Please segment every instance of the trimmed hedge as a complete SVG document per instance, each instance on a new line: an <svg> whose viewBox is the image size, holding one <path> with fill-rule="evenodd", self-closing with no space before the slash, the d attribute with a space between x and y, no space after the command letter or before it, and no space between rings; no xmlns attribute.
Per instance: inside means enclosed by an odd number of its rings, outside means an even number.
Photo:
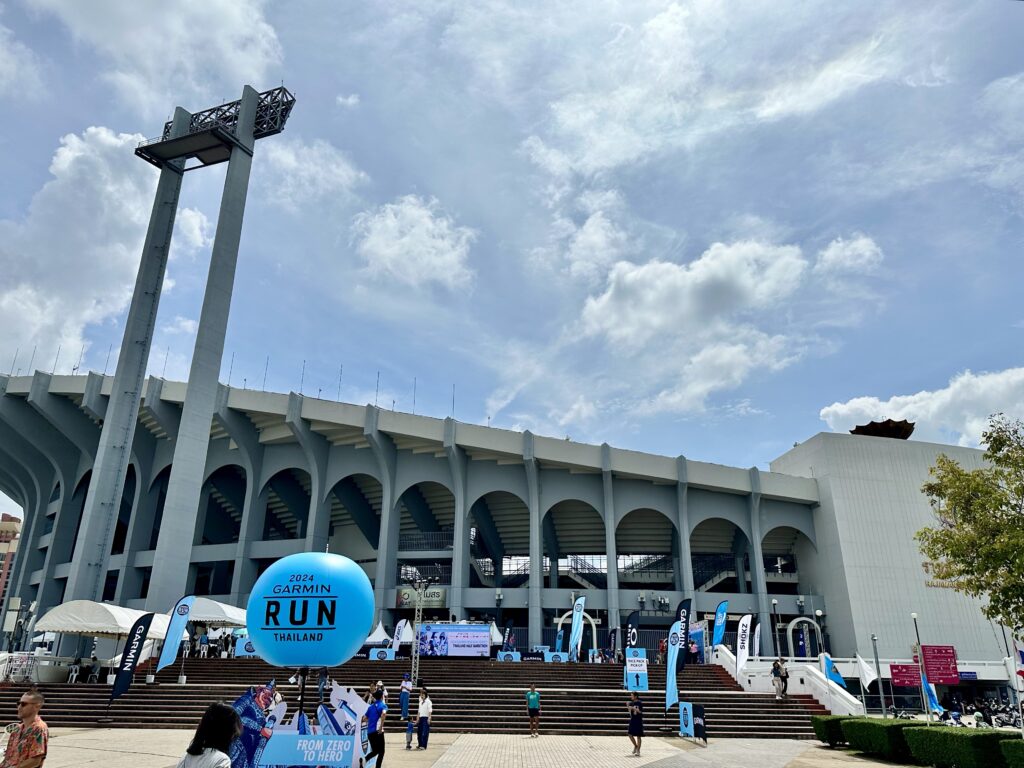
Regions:
<svg viewBox="0 0 1024 768"><path fill-rule="evenodd" d="M906 732L904 736L912 756L919 764L939 768L1008 768L1000 743L1007 741L1007 732L995 730L980 730L942 726L927 728L916 728Z"/></svg>
<svg viewBox="0 0 1024 768"><path fill-rule="evenodd" d="M1024 768L1024 739L1017 738L1002 741L1000 746L1008 768Z"/></svg>
<svg viewBox="0 0 1024 768"><path fill-rule="evenodd" d="M904 736L904 730L927 726L924 721L906 720L882 720L870 718L852 718L840 724L847 742L851 748L870 755L875 755L890 761L910 763L911 754Z"/></svg>
<svg viewBox="0 0 1024 768"><path fill-rule="evenodd" d="M846 744L846 738L841 727L843 721L852 719L851 716L827 715L816 715L811 717L812 726L816 735L819 740L826 743L833 748L840 744Z"/></svg>

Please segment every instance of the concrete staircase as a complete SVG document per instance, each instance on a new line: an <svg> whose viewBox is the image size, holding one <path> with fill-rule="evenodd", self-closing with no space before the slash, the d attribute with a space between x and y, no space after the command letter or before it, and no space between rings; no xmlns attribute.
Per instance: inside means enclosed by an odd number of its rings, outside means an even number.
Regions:
<svg viewBox="0 0 1024 768"><path fill-rule="evenodd" d="M542 729L546 734L625 734L627 694L622 690L622 667L618 665L507 663L473 659L423 659L420 674L435 703L431 729L440 732L505 733L527 728L524 692L534 682L542 694ZM184 664L189 683L183 687L176 684L180 664L164 670L153 685L144 684L145 666L137 673L135 685L109 709L115 727L194 728L204 708L214 700L232 701L248 687L276 678L280 691L291 704L298 701L298 687L287 682L293 671L272 667L256 659L189 659ZM720 667L709 665L689 666L677 679L681 699L704 705L710 738L748 737L813 738L809 717L826 711L810 697L796 696L777 702L771 694L744 693ZM42 716L52 726L90 727L104 714L110 690L105 684L41 685L47 700ZM363 690L379 678L389 687L394 728L398 730L398 689L402 673L409 670L409 661L386 662L355 660L331 671L331 678ZM649 734L675 733L679 722L676 709L666 719L661 689L642 694L646 707L645 723ZM15 720L15 704L25 686L0 686L0 722ZM663 667L650 667L651 685L663 687ZM315 671L306 692L307 702L316 702Z"/></svg>

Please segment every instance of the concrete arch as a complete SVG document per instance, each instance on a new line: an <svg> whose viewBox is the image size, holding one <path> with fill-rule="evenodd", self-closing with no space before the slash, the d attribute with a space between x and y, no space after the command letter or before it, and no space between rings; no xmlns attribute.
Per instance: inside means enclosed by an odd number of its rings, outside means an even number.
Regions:
<svg viewBox="0 0 1024 768"><path fill-rule="evenodd" d="M755 538L751 535L749 504L751 497L739 495L709 491L691 486L688 490L688 513L690 528L686 535L691 536L698 525L708 520L721 519L730 522L741 530L750 542Z"/></svg>
<svg viewBox="0 0 1024 768"><path fill-rule="evenodd" d="M584 502L595 508L603 516L604 506L603 483L601 474L581 475L572 475L566 470L543 469L540 473L540 496L541 520L558 502L573 500Z"/></svg>
<svg viewBox="0 0 1024 768"><path fill-rule="evenodd" d="M805 530L788 525L777 525L764 532L762 539L762 549L765 555L785 554L792 553L799 543L803 542L817 552L816 542ZM792 542L781 551L772 543L777 543L780 538L780 534L792 539Z"/></svg>
<svg viewBox="0 0 1024 768"><path fill-rule="evenodd" d="M260 511L258 519L253 521L256 526L257 535L260 540L300 539L305 537L309 520L312 485L311 475L303 466L291 465L279 468L275 473L268 476L266 482L260 488L257 505Z"/></svg>
<svg viewBox="0 0 1024 768"><path fill-rule="evenodd" d="M627 479L616 479L613 487L615 514L614 525L618 526L622 519L631 512L638 509L651 509L659 512L675 524L677 519L676 487L667 485L656 486L642 481Z"/></svg>
<svg viewBox="0 0 1024 768"><path fill-rule="evenodd" d="M375 475L365 472L353 472L336 479L327 490L327 502L330 508L327 535L330 540L330 550L357 560L376 558L380 540L383 496L383 485Z"/></svg>
<svg viewBox="0 0 1024 768"><path fill-rule="evenodd" d="M310 468L305 454L300 445L294 444L269 445L264 448L261 470L259 482L253 486L258 489L259 494L264 493L271 478L283 471L291 469L298 469L310 475Z"/></svg>
<svg viewBox="0 0 1024 768"><path fill-rule="evenodd" d="M359 475L364 475L372 478L379 484L383 484L379 463L371 451L355 449L351 446L332 446L329 453L327 467L324 480L325 498L330 496L331 490L340 482L347 478Z"/></svg>
<svg viewBox="0 0 1024 768"><path fill-rule="evenodd" d="M816 549L816 534L814 524L813 514L810 507L771 499L762 499L760 507L761 528L767 537L767 532L782 527L789 527L803 534Z"/></svg>
<svg viewBox="0 0 1024 768"><path fill-rule="evenodd" d="M529 492L526 480L525 471L522 467L495 467L496 471L483 473L477 465L481 462L470 462L467 483L467 499L466 510L467 516L474 503L493 493L506 493L517 498L528 508L527 500L529 496Z"/></svg>
<svg viewBox="0 0 1024 768"><path fill-rule="evenodd" d="M442 486L454 495L455 482L453 480L450 467L448 462L435 459L432 454L413 454L408 451L398 451L393 498L397 502L407 490L415 486L425 483L433 483Z"/></svg>
<svg viewBox="0 0 1024 768"><path fill-rule="evenodd" d="M454 529L456 512L455 493L449 484L428 479L419 481L407 486L395 496L395 510L399 518L399 534L415 532L428 533Z"/></svg>
<svg viewBox="0 0 1024 768"><path fill-rule="evenodd" d="M219 466L205 477L201 489L199 507L197 511L193 545L238 543L245 509L249 473L241 463L227 463Z"/></svg>

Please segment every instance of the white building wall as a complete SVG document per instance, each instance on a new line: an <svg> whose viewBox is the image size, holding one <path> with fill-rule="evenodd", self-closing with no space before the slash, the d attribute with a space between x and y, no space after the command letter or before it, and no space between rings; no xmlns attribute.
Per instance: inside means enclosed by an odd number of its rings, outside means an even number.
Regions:
<svg viewBox="0 0 1024 768"><path fill-rule="evenodd" d="M1005 655L999 627L993 625L980 613L981 602L949 589L927 584L931 580L914 534L935 521L931 506L921 490L938 455L945 453L969 469L983 465L983 454L979 450L920 442L842 434L820 433L772 462L771 471L817 478L821 505L814 511L818 544L817 561L798 560L801 576L811 590L824 595L828 605L827 626L835 656L871 655L871 633L877 634L880 657L909 658L915 637L911 613L917 612L923 644L954 644L961 659L998 660Z"/></svg>

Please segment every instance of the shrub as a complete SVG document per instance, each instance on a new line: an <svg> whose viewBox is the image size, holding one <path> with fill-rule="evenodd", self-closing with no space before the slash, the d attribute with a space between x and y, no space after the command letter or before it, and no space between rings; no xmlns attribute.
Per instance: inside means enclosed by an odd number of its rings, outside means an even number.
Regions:
<svg viewBox="0 0 1024 768"><path fill-rule="evenodd" d="M905 733L906 742L914 759L920 764L940 768L1008 768L1000 743L1007 740L1007 732L992 730L979 730L941 726L913 730Z"/></svg>
<svg viewBox="0 0 1024 768"><path fill-rule="evenodd" d="M1024 739L1019 738L1015 738L1011 740L1005 740L1000 743L1001 749L1008 768L1024 768Z"/></svg>
<svg viewBox="0 0 1024 768"><path fill-rule="evenodd" d="M846 739L841 726L843 721L851 719L851 716L824 715L822 716L812 716L811 719L813 728L816 735L819 740L826 743L833 748L839 744L846 744Z"/></svg>
<svg viewBox="0 0 1024 768"><path fill-rule="evenodd" d="M923 727L927 724L923 721L907 720L883 720L867 718L852 718L840 724L850 748L872 755L876 755L893 762L910 762L911 755L904 736L904 731L909 728Z"/></svg>

